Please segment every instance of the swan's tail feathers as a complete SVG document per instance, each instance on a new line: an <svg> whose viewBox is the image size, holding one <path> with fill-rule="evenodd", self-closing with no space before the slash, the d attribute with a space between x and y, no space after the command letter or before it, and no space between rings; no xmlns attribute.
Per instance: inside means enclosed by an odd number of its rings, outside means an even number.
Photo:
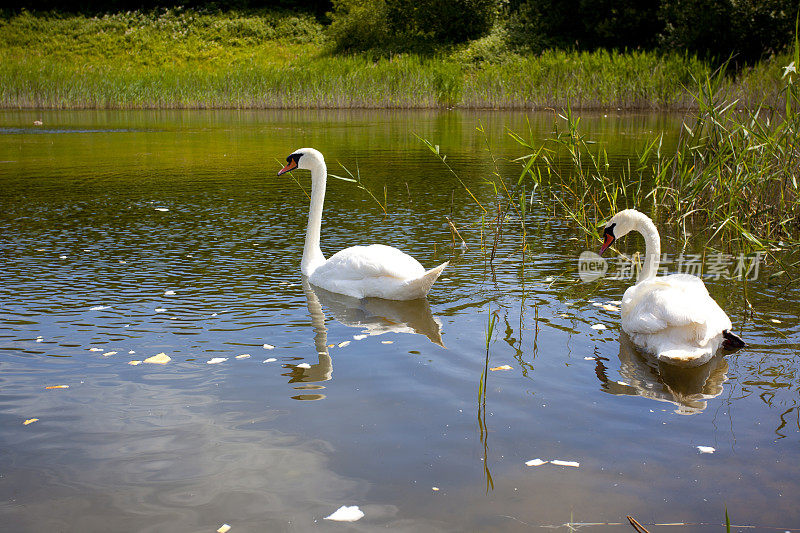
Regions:
<svg viewBox="0 0 800 533"><path fill-rule="evenodd" d="M738 336L734 334L727 330L723 330L722 335L724 339L722 343L722 347L728 350L737 350L746 346L746 343Z"/></svg>
<svg viewBox="0 0 800 533"><path fill-rule="evenodd" d="M415 294L414 298L424 298L430 290L432 286L441 274L444 269L448 266L449 262L448 261L425 272L423 276L413 280L409 284L415 289L409 292Z"/></svg>

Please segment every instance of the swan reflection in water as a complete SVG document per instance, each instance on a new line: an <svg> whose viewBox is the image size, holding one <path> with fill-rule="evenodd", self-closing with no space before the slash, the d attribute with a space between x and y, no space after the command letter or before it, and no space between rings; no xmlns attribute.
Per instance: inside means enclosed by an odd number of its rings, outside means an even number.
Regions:
<svg viewBox="0 0 800 533"><path fill-rule="evenodd" d="M427 299L396 301L373 298L359 299L331 292L312 286L304 275L301 286L307 299L307 305L314 331L314 343L319 361L308 368L296 366L291 369L289 383L306 383L310 385L299 385L294 389L309 390L324 388L313 383L328 381L332 378L333 367L328 344L325 312L323 306L327 309L333 318L348 327L359 328L359 334L371 336L387 333L407 333L424 335L433 343L444 347L441 336L441 321L433 316ZM324 399L325 395L312 393L295 396L297 400L315 400Z"/></svg>
<svg viewBox="0 0 800 533"><path fill-rule="evenodd" d="M602 384L600 389L611 394L620 395L640 396L654 400L672 403L677 406L676 413L686 415L701 413L707 406L707 400L719 396L723 391L723 384L727 379L728 363L720 353L701 366L690 368L679 367L656 361L639 352L623 332L620 337L620 349L619 353L621 382L609 379L606 366L603 361L608 359L596 358L596 373Z"/></svg>

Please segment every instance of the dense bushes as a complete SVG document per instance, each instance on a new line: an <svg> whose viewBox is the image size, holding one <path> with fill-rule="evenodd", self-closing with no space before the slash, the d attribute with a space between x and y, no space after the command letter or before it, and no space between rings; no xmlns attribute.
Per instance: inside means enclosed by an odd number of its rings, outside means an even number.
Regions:
<svg viewBox="0 0 800 533"><path fill-rule="evenodd" d="M333 0L332 21L329 32L338 50L381 49L388 51L432 48L438 45L460 43L479 38L490 31L499 7L498 0Z"/></svg>
<svg viewBox="0 0 800 533"><path fill-rule="evenodd" d="M678 51L684 49L698 54L721 58L732 56L734 62L753 62L768 54L781 50L790 42L800 4L800 0L661 0L660 16L666 24L661 37L661 46Z"/></svg>
<svg viewBox="0 0 800 533"><path fill-rule="evenodd" d="M664 26L663 21L658 17L659 9L658 3L651 0L510 0L507 21L511 42L515 47L538 51L548 48L574 48L588 50L599 48L633 49L638 48L651 49L658 43L657 38Z"/></svg>
<svg viewBox="0 0 800 533"><path fill-rule="evenodd" d="M791 40L800 0L446 0L333 0L330 35L338 50L418 50L474 40L489 35L494 20L493 36L503 35L506 50L540 52L546 49L639 49L695 53L704 57L750 63L784 48Z"/></svg>

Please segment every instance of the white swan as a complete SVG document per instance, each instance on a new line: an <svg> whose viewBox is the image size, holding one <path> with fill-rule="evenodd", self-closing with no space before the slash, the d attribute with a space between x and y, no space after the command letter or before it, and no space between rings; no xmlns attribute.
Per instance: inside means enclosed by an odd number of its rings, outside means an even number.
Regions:
<svg viewBox="0 0 800 533"><path fill-rule="evenodd" d="M641 233L645 240L645 260L638 282L624 292L621 309L623 331L628 334L634 345L665 363L688 367L699 366L710 360L720 346L730 349L741 348L746 344L737 336L729 332L732 326L728 316L710 296L702 280L692 275L678 274L656 277L660 255L660 238L657 230L651 219L639 211L628 209L617 213L605 227L601 254L617 239L634 230Z"/></svg>
<svg viewBox="0 0 800 533"><path fill-rule="evenodd" d="M434 283L446 266L448 261L426 272L417 260L395 248L383 245L355 246L341 250L326 260L320 249L320 231L327 176L327 170L322 153L312 148L302 148L287 156L287 165L279 171L278 175L297 169L311 170L312 188L307 230L301 266L301 270L312 284L329 291L357 298L374 297L396 300L409 300L425 297Z"/></svg>

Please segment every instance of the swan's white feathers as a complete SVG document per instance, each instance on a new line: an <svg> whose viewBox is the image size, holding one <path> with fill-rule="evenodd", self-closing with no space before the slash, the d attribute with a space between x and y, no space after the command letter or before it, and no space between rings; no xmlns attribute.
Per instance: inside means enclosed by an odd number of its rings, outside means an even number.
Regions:
<svg viewBox="0 0 800 533"><path fill-rule="evenodd" d="M312 189L308 223L301 267L303 274L307 276L310 283L332 292L357 298L374 297L395 300L411 300L425 297L433 284L446 266L447 262L426 272L420 263L412 257L393 247L382 245L354 246L341 251L326 260L319 246L322 214L327 178L327 170L322 153L310 148L304 148L294 152L286 161L295 160L295 168L289 165L280 171L279 175L297 168L311 171Z"/></svg>
<svg viewBox="0 0 800 533"><path fill-rule="evenodd" d="M379 277L394 278L400 280L405 280L422 276L425 272L423 266L414 258L393 247L377 244L366 246L355 246L347 248L336 253L314 271L312 280L318 277L333 277L343 280L359 280Z"/></svg>
<svg viewBox="0 0 800 533"><path fill-rule="evenodd" d="M623 296L622 319L626 332L643 333L654 333L666 328L694 324L704 329L709 320L722 311L716 303L709 295L704 283L698 277L682 274L646 279L629 288Z"/></svg>
<svg viewBox="0 0 800 533"><path fill-rule="evenodd" d="M657 229L646 215L634 210L625 210L616 214L606 227L618 228L620 236L636 229L645 236L646 248L645 256L657 258L643 272L643 279L633 286L627 289L623 297L621 309L621 327L638 348L664 362L687 367L702 365L713 357L722 343L723 337L722 332L732 328L731 320L710 295L702 280L694 276L683 274L656 277L660 245Z"/></svg>
<svg viewBox="0 0 800 533"><path fill-rule="evenodd" d="M704 363L712 357L721 343L721 331L732 328L730 319L710 296L702 280L693 276L678 274L669 276L646 279L629 288L623 296L622 313L622 328L636 345L665 362L686 366L693 366Z"/></svg>

